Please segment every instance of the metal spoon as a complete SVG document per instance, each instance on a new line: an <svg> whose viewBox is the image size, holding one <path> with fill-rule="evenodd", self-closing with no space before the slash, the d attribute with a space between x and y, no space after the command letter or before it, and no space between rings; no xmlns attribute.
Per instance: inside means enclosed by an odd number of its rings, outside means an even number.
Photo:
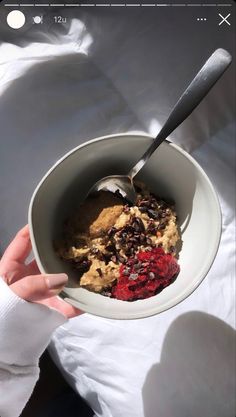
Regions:
<svg viewBox="0 0 236 417"><path fill-rule="evenodd" d="M209 58L179 99L161 130L138 162L134 166L127 175L114 175L105 177L98 181L90 190L88 194L89 195L101 190L114 192L119 191L122 196L130 203L135 204L136 200L136 192L133 184L133 180L135 176L145 164L153 153L168 136L190 115L195 108L202 100L231 63L232 59L231 55L225 49L217 49Z"/></svg>

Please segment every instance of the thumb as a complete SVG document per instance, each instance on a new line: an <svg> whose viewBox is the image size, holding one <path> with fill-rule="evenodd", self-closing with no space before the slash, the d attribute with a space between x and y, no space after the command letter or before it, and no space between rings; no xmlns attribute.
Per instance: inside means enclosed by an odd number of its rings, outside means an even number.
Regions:
<svg viewBox="0 0 236 417"><path fill-rule="evenodd" d="M42 300L57 295L62 289L68 280L68 276L63 273L58 274L34 275L25 277L17 281L10 285L11 290L21 298L27 301L33 301L31 302Z"/></svg>

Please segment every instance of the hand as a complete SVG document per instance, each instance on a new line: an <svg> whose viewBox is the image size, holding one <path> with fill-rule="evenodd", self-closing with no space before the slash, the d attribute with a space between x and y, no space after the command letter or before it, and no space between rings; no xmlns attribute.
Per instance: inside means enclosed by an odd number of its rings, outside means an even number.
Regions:
<svg viewBox="0 0 236 417"><path fill-rule="evenodd" d="M55 296L62 290L68 279L67 274L41 274L38 268L35 259L29 263L25 262L30 253L32 248L31 245L28 224L22 229L20 230L6 250L0 262L0 275L10 287L13 292L26 301L35 302L46 305L54 308L63 314L68 318L74 317L83 313L74 307Z"/></svg>

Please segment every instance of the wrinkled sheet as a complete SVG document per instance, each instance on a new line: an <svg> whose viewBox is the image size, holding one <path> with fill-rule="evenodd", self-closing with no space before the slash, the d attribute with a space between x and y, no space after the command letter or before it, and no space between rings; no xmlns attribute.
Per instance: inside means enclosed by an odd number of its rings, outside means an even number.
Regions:
<svg viewBox="0 0 236 417"><path fill-rule="evenodd" d="M205 25L200 32L189 13L188 19L178 13L175 19L169 15L159 16L149 10L93 9L76 12L69 9L64 12L68 18L68 26L56 28L49 23L31 30L28 26L22 35L17 36L4 27L0 28L0 124L1 132L0 177L1 218L0 227L0 246L1 252L18 229L26 223L29 200L37 183L52 164L66 152L86 140L107 134L132 131L156 134L183 90L210 53L219 46L234 52L233 37L226 31L207 30ZM50 347L52 356L70 384L85 398L99 417L231 417L235 415L235 193L235 98L234 63L224 76L192 115L171 135L171 139L189 152L202 166L210 178L218 194L222 211L222 236L218 254L210 271L200 287L182 303L158 316L134 321L109 320L86 314L71 320L54 333Z"/></svg>

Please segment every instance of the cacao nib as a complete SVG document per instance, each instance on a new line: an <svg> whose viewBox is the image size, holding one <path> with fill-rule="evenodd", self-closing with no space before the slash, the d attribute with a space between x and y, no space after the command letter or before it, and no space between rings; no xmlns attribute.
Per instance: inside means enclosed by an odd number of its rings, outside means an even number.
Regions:
<svg viewBox="0 0 236 417"><path fill-rule="evenodd" d="M107 232L109 237L113 236L117 231L118 230L114 227L112 227L107 231L109 232Z"/></svg>
<svg viewBox="0 0 236 417"><path fill-rule="evenodd" d="M97 268L96 270L98 273L101 278L103 274L102 275L102 271L101 268Z"/></svg>
<svg viewBox="0 0 236 417"><path fill-rule="evenodd" d="M111 244L107 246L106 245L105 249L110 252L114 252L112 253L116 252L116 248L114 244Z"/></svg>
<svg viewBox="0 0 236 417"><path fill-rule="evenodd" d="M112 257L111 255L111 261L115 263L117 263L117 258L114 254Z"/></svg>
<svg viewBox="0 0 236 417"><path fill-rule="evenodd" d="M147 214L148 212L149 217L154 218L152 219L157 219L159 218L159 214L158 212L151 209L148 209Z"/></svg>
<svg viewBox="0 0 236 417"><path fill-rule="evenodd" d="M126 261L125 257L121 256L122 255L117 254L118 261L122 263L123 265Z"/></svg>
<svg viewBox="0 0 236 417"><path fill-rule="evenodd" d="M98 248L94 247L91 249L91 253L94 254L94 255L99 253L100 252Z"/></svg>
<svg viewBox="0 0 236 417"><path fill-rule="evenodd" d="M105 263L106 265L110 262L111 258L111 256L107 254L102 253L104 254L102 254L102 259Z"/></svg>
<svg viewBox="0 0 236 417"><path fill-rule="evenodd" d="M143 222L142 219L141 219L137 217L136 220L137 224L138 222L140 232L145 232L145 227Z"/></svg>
<svg viewBox="0 0 236 417"><path fill-rule="evenodd" d="M138 278L138 274L137 273L133 273L129 275L129 279L132 280L136 280Z"/></svg>
<svg viewBox="0 0 236 417"><path fill-rule="evenodd" d="M141 213L143 213L147 212L148 208L145 206L140 206L139 209Z"/></svg>
<svg viewBox="0 0 236 417"><path fill-rule="evenodd" d="M126 204L123 208L123 212L126 213L128 213L130 211L130 207L127 205Z"/></svg>
<svg viewBox="0 0 236 417"><path fill-rule="evenodd" d="M140 242L142 243L146 242L146 236L143 234L141 234L140 237Z"/></svg>
<svg viewBox="0 0 236 417"><path fill-rule="evenodd" d="M91 261L86 258L84 258L79 261L77 260L75 264L76 269L80 271L81 272L87 272L89 269L92 263Z"/></svg>
<svg viewBox="0 0 236 417"><path fill-rule="evenodd" d="M157 228L157 230L164 230L167 224L165 223L160 223Z"/></svg>
<svg viewBox="0 0 236 417"><path fill-rule="evenodd" d="M165 218L166 216L166 211L162 211L160 214L161 218Z"/></svg>

